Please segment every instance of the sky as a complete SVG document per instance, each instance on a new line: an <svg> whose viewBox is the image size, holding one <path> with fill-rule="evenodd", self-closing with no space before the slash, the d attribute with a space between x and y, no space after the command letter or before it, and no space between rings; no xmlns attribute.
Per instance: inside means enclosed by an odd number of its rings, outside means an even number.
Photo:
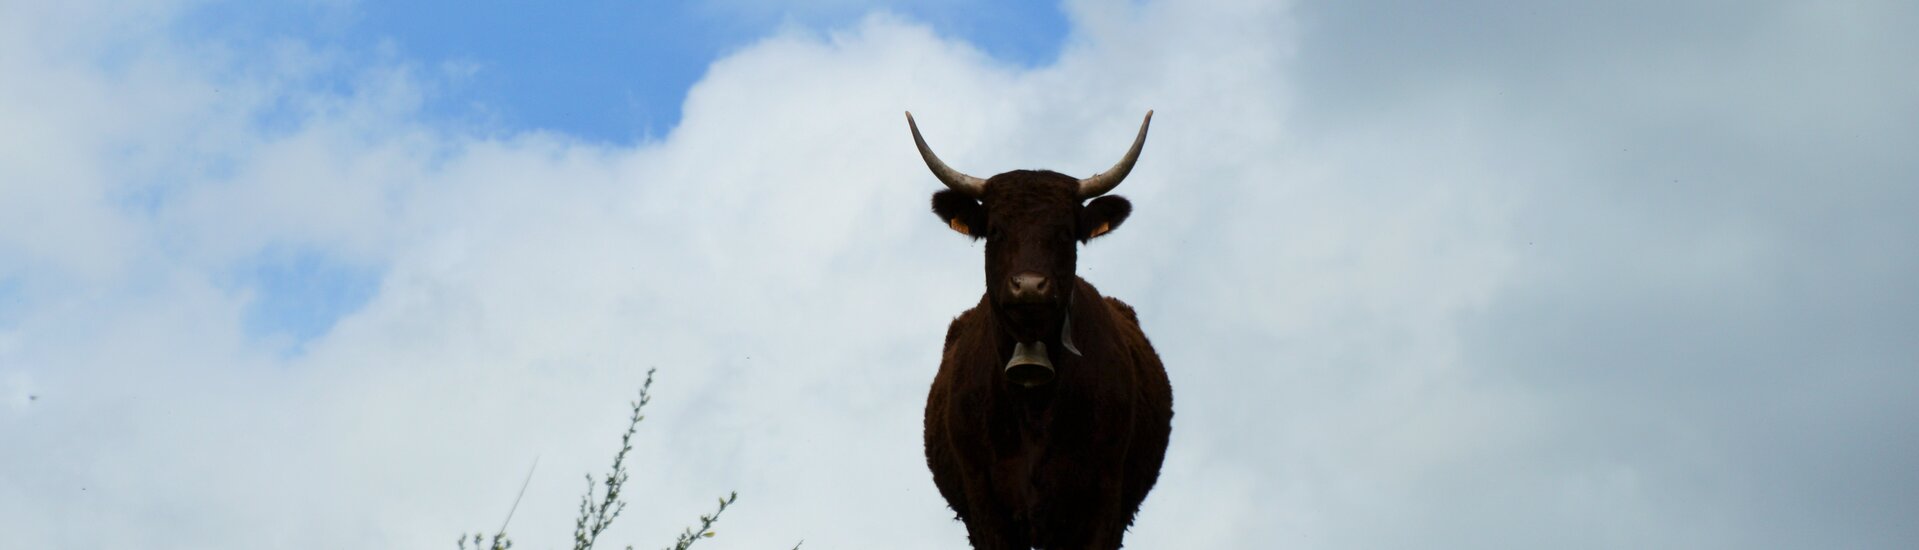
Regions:
<svg viewBox="0 0 1919 550"><path fill-rule="evenodd" d="M630 461L629 508L602 541L662 546L729 490L741 493L706 548L966 548L963 530L934 490L921 453L921 414L947 322L979 300L981 248L927 213L937 184L914 152L901 112L910 109L945 161L977 176L1026 167L1091 175L1119 158L1148 108L1157 114L1139 166L1117 191L1136 206L1126 225L1082 249L1079 274L1133 306L1170 372L1177 416L1165 466L1126 541L1134 548L1913 548L1919 536L1919 250L1919 76L1904 52L1919 51L1919 7L1903 2L1414 3L1215 0L1025 3L709 0L639 8L610 2L518 4L81 0L0 3L0 436L0 548L432 548L501 524L531 467L527 491L507 528L521 548L566 543L585 474L605 470L647 368L659 373Z"/></svg>
<svg viewBox="0 0 1919 550"><path fill-rule="evenodd" d="M291 2L254 3L222 1L197 4L183 11L173 25L184 33L247 47L268 47L289 42L327 49L356 63L398 62L436 73L432 98L412 114L439 125L453 125L471 133L500 136L531 129L562 131L576 137L628 145L664 134L678 123L687 88L700 79L712 61L783 29L829 29L850 26L872 11L884 11L932 25L1003 62L1030 68L1054 60L1067 33L1065 15L1058 5L1040 2L935 0L918 2L831 0L797 3L733 0L640 3L605 0L567 2L559 7L530 7L521 2L483 1L366 2L310 0Z"/></svg>

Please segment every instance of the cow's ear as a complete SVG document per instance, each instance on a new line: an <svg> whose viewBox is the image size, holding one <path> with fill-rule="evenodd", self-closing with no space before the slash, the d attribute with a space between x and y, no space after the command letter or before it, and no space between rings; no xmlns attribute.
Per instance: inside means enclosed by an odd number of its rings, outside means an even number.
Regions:
<svg viewBox="0 0 1919 550"><path fill-rule="evenodd" d="M1132 208L1129 201L1119 196L1103 196L1093 200L1080 209L1078 223L1079 239L1083 242L1101 236L1119 227L1129 215Z"/></svg>
<svg viewBox="0 0 1919 550"><path fill-rule="evenodd" d="M934 193L931 203L933 212L953 230L976 239L985 236L985 208L976 200L962 193L952 190L944 190Z"/></svg>

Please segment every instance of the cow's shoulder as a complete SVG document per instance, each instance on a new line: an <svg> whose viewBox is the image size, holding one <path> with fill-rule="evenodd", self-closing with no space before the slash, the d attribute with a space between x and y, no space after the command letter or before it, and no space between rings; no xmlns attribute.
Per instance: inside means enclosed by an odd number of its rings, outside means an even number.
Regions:
<svg viewBox="0 0 1919 550"><path fill-rule="evenodd" d="M1142 361L1142 365L1157 365L1158 361L1156 352L1145 334L1136 312L1131 306L1120 299L1108 296L1104 300L1112 316L1118 341L1127 347L1135 358Z"/></svg>
<svg viewBox="0 0 1919 550"><path fill-rule="evenodd" d="M944 339L943 350L950 353L955 344L963 333L970 330L977 330L983 319L982 308L976 306L963 312L950 323Z"/></svg>
<svg viewBox="0 0 1919 550"><path fill-rule="evenodd" d="M1136 326L1138 323L1138 318L1134 309L1128 304L1118 298L1110 296L1105 296L1104 299L1111 310Z"/></svg>

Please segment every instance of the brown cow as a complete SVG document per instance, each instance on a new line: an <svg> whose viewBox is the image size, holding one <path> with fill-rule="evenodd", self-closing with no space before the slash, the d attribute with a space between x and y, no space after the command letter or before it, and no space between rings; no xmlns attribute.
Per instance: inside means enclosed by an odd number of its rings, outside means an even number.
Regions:
<svg viewBox="0 0 1919 550"><path fill-rule="evenodd" d="M947 331L941 365L930 389L925 416L925 452L937 488L964 524L975 549L1118 549L1141 503L1156 481L1168 442L1173 399L1166 372L1128 304L1101 294L1076 274L1077 241L1082 243L1116 229L1130 214L1130 202L1119 196L1104 196L1129 173L1140 153L1152 115L1149 111L1127 156L1105 173L1081 180L1050 171L1012 171L982 181L946 166L928 147L908 112L908 123L924 161L949 189L933 195L932 210L955 231L985 242L986 291L979 304L954 320Z"/></svg>

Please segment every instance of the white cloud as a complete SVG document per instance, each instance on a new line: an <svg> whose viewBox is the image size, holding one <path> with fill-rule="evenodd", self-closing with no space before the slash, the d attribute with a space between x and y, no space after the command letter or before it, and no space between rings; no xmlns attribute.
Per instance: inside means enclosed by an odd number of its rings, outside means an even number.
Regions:
<svg viewBox="0 0 1919 550"><path fill-rule="evenodd" d="M5 7L0 90L0 184L0 281L20 280L24 313L0 318L0 428L20 452L0 454L1 547L435 547L459 532L494 527L535 456L541 465L511 528L522 546L564 541L583 472L601 470L646 366L662 367L656 400L635 446L632 506L608 539L646 545L669 537L727 489L742 491L715 541L743 547L963 547L963 532L932 489L920 455L919 415L946 321L978 299L979 250L924 212L935 185L911 150L900 111L912 109L943 158L975 174L1036 166L1087 174L1113 162L1146 108L1159 111L1143 162L1122 190L1139 208L1125 228L1084 251L1081 271L1107 293L1132 301L1173 374L1178 415L1167 468L1128 541L1135 547L1735 547L1852 537L1868 546L1900 547L1912 528L1864 517L1839 530L1811 520L1801 497L1913 511L1913 497L1861 485L1910 486L1911 433L1912 346L1886 327L1910 314L1915 253L1847 238L1911 233L1882 200L1911 197L1912 163L1863 152L1826 194L1805 192L1798 175L1851 143L1913 144L1912 131L1871 117L1877 108L1912 115L1911 103L1843 85L1894 63L1864 55L1895 39L1867 15L1759 19L1754 31L1810 42L1849 62L1835 69L1818 56L1762 58L1713 41L1696 62L1633 50L1577 90L1530 62L1453 72L1386 95L1362 90L1384 77L1326 78L1337 14L1265 2L1071 4L1077 31L1055 65L1020 70L906 20L879 14L845 30L789 30L719 60L689 95L681 126L659 141L623 149L545 133L484 137L432 126L417 114L432 85L405 67L340 68L294 46L265 60L164 34L165 4L138 15ZM263 248L290 243L384 271L377 296L293 358L243 334L249 289L224 287L220 274ZM1758 92L1721 105L1691 94L1761 83L1748 72L1688 72L1722 59L1821 70L1835 83ZM1847 340L1800 323L1757 320L1794 311L1848 323L1863 352L1821 361ZM1835 253L1821 256L1795 233L1837 219ZM1682 140L1639 112L1708 116ZM1860 110L1829 118L1794 107L1833 92ZM1700 179L1675 196L1646 197L1647 183L1673 173ZM1798 442L1887 457L1823 459L1791 451ZM350 75L350 93L330 94L309 85L318 73ZM1701 79L1644 95L1609 95L1684 75ZM1793 149L1795 127L1823 137L1872 136ZM1615 154L1609 146L1644 138L1658 153ZM1726 152L1744 139L1761 140L1767 159ZM1846 269L1830 273L1794 265L1817 257ZM281 128L256 123L269 112L298 121ZM1560 99L1593 110L1540 108Z"/></svg>

